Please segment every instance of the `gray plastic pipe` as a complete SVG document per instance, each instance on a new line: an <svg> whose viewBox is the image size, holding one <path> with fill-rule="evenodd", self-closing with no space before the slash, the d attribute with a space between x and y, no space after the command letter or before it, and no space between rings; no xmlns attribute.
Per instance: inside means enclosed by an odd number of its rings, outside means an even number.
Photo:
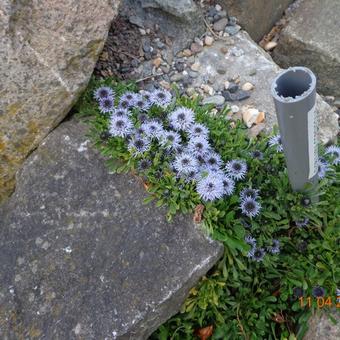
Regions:
<svg viewBox="0 0 340 340"><path fill-rule="evenodd" d="M318 183L318 156L317 135L318 123L317 114L315 109L316 95L316 78L312 71L304 67L293 67L284 71L277 76L272 83L271 92L274 100L287 168L289 180L293 190L298 191L302 191L306 188L306 184L311 183L310 190Z"/></svg>

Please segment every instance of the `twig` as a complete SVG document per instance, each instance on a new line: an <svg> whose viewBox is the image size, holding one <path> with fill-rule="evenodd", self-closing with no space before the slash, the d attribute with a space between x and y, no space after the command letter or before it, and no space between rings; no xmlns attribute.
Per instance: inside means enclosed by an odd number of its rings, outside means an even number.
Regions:
<svg viewBox="0 0 340 340"><path fill-rule="evenodd" d="M203 18L205 24L208 29L216 39L221 40L228 42L229 38L228 40L226 37L221 37L214 32L211 28L209 24L206 20L207 19Z"/></svg>
<svg viewBox="0 0 340 340"><path fill-rule="evenodd" d="M164 73L160 73L162 74L150 75L145 77L137 80L138 81L134 81L137 83L151 78L160 76L164 75Z"/></svg>
<svg viewBox="0 0 340 340"><path fill-rule="evenodd" d="M239 305L237 308L237 316L236 314L239 326L240 329L245 339L247 340L249 339L245 332L242 324L239 318Z"/></svg>

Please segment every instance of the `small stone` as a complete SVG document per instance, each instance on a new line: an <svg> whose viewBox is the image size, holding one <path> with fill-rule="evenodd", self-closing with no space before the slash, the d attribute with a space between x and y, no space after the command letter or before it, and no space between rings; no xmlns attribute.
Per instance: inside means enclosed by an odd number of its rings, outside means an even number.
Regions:
<svg viewBox="0 0 340 340"><path fill-rule="evenodd" d="M162 49L166 46L165 45L163 42L159 41L157 41L156 45L158 49Z"/></svg>
<svg viewBox="0 0 340 340"><path fill-rule="evenodd" d="M249 72L249 76L253 76L256 75L257 71L256 69L253 69Z"/></svg>
<svg viewBox="0 0 340 340"><path fill-rule="evenodd" d="M224 83L224 87L227 91L228 87L229 89L230 83L229 81L225 81Z"/></svg>
<svg viewBox="0 0 340 340"><path fill-rule="evenodd" d="M246 82L246 83L242 85L242 90L247 91L253 90L254 89L254 85L252 83L248 82Z"/></svg>
<svg viewBox="0 0 340 340"><path fill-rule="evenodd" d="M228 25L232 26L237 24L237 18L233 16L230 16L228 21Z"/></svg>
<svg viewBox="0 0 340 340"><path fill-rule="evenodd" d="M235 113L239 112L239 107L237 105L233 105L231 106L231 110L235 115Z"/></svg>
<svg viewBox="0 0 340 340"><path fill-rule="evenodd" d="M241 101L249 98L250 96L249 92L241 90L239 91L234 94L232 94L232 97L234 101Z"/></svg>
<svg viewBox="0 0 340 340"><path fill-rule="evenodd" d="M324 98L327 103L332 105L335 100L335 97L333 96L325 96Z"/></svg>
<svg viewBox="0 0 340 340"><path fill-rule="evenodd" d="M227 12L224 10L220 12L219 13L220 18L227 17Z"/></svg>
<svg viewBox="0 0 340 340"><path fill-rule="evenodd" d="M248 130L248 134L249 138L255 138L264 130L265 126L265 124L263 123L259 123L261 124L255 125Z"/></svg>
<svg viewBox="0 0 340 340"><path fill-rule="evenodd" d="M273 50L277 45L277 42L271 41L269 42L265 45L264 49L267 51Z"/></svg>
<svg viewBox="0 0 340 340"><path fill-rule="evenodd" d="M182 51L183 56L188 57L189 57L193 54L192 53L190 49L186 49Z"/></svg>
<svg viewBox="0 0 340 340"><path fill-rule="evenodd" d="M214 40L214 38L210 36L206 36L204 41L205 45L210 46L213 44Z"/></svg>
<svg viewBox="0 0 340 340"><path fill-rule="evenodd" d="M239 87L236 83L230 83L228 88L227 89L230 93L234 93L238 91Z"/></svg>
<svg viewBox="0 0 340 340"><path fill-rule="evenodd" d="M216 31L223 31L228 23L228 19L227 18L223 18L219 20L213 24L213 29Z"/></svg>
<svg viewBox="0 0 340 340"><path fill-rule="evenodd" d="M140 28L139 29L140 34L144 36L145 34L146 36L146 31L144 29Z"/></svg>
<svg viewBox="0 0 340 340"><path fill-rule="evenodd" d="M203 46L202 46L199 44L195 42L191 44L191 48L190 48L193 54L194 52L195 54L201 52L203 50Z"/></svg>
<svg viewBox="0 0 340 340"><path fill-rule="evenodd" d="M245 108L242 112L242 117L244 122L247 126L249 128L255 123L259 115L259 110L252 108L245 107Z"/></svg>
<svg viewBox="0 0 340 340"><path fill-rule="evenodd" d="M226 54L228 52L228 48L224 46L220 48L220 51L224 54Z"/></svg>
<svg viewBox="0 0 340 340"><path fill-rule="evenodd" d="M216 11L219 11L217 12L222 11L222 7L218 4L216 4L215 7Z"/></svg>
<svg viewBox="0 0 340 340"><path fill-rule="evenodd" d="M157 58L152 61L153 65L157 68L159 68L160 64L161 66L162 60L159 56L158 58Z"/></svg>
<svg viewBox="0 0 340 340"><path fill-rule="evenodd" d="M184 75L180 73L176 73L170 77L171 82L176 82L182 80L184 77Z"/></svg>
<svg viewBox="0 0 340 340"><path fill-rule="evenodd" d="M202 40L200 38L196 37L194 38L194 42L200 45L201 46L203 46L204 45Z"/></svg>
<svg viewBox="0 0 340 340"><path fill-rule="evenodd" d="M224 104L225 100L226 99L222 96L220 95L216 95L204 99L202 102L203 105L209 104L213 104L217 106L220 106Z"/></svg>
<svg viewBox="0 0 340 340"><path fill-rule="evenodd" d="M210 86L206 84L203 84L202 87L203 91L208 94L211 95L215 94L214 93L214 89Z"/></svg>
<svg viewBox="0 0 340 340"><path fill-rule="evenodd" d="M337 107L338 108L340 108L340 97L338 100L338 98L334 100L333 105Z"/></svg>
<svg viewBox="0 0 340 340"><path fill-rule="evenodd" d="M188 73L190 77L195 79L196 78L200 75L199 74L198 72L190 71Z"/></svg>
<svg viewBox="0 0 340 340"><path fill-rule="evenodd" d="M233 25L235 26L226 26L224 31L230 35L228 36L233 36L237 34L240 30L242 28L238 25Z"/></svg>
<svg viewBox="0 0 340 340"><path fill-rule="evenodd" d="M233 47L228 51L228 55L226 56L232 56L239 57L243 55L244 55L244 51L242 49L235 46Z"/></svg>
<svg viewBox="0 0 340 340"><path fill-rule="evenodd" d="M222 75L226 74L226 68L221 66L218 66L216 70L217 72L218 73Z"/></svg>
<svg viewBox="0 0 340 340"><path fill-rule="evenodd" d="M161 68L163 72L163 73L168 74L170 71L170 67L168 66L161 66Z"/></svg>
<svg viewBox="0 0 340 340"><path fill-rule="evenodd" d="M186 93L188 96L192 96L196 93L194 88L193 87L189 87L186 89Z"/></svg>
<svg viewBox="0 0 340 340"><path fill-rule="evenodd" d="M184 67L184 62L180 61L176 61L175 64L175 68L178 72L182 72L184 70L185 66Z"/></svg>
<svg viewBox="0 0 340 340"><path fill-rule="evenodd" d="M159 83L162 87L168 90L171 88L170 83L164 80L161 80Z"/></svg>
<svg viewBox="0 0 340 340"><path fill-rule="evenodd" d="M146 40L142 43L142 48L145 53L150 53L154 50L153 49L150 44L150 41Z"/></svg>
<svg viewBox="0 0 340 340"><path fill-rule="evenodd" d="M196 71L197 72L200 68L200 64L197 62L192 65L191 66L191 70Z"/></svg>
<svg viewBox="0 0 340 340"><path fill-rule="evenodd" d="M256 125L257 123L257 125L263 122L264 122L265 118L265 112L261 111L260 111L258 116L255 122Z"/></svg>

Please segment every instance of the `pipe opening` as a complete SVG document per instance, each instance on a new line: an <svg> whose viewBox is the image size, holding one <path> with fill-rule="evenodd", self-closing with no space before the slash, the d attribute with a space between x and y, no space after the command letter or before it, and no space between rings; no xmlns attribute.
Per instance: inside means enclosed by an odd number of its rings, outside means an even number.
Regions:
<svg viewBox="0 0 340 340"><path fill-rule="evenodd" d="M287 72L285 72L277 78L276 83L275 90L278 96L282 98L292 98L294 99L302 95L310 89L312 85L313 80L310 74L303 69L292 69Z"/></svg>

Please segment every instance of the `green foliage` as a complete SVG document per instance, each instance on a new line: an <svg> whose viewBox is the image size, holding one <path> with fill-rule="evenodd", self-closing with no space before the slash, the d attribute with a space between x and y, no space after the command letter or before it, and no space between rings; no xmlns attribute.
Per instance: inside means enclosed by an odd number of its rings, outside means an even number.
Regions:
<svg viewBox="0 0 340 340"><path fill-rule="evenodd" d="M176 104L192 108L196 113L196 121L203 123L209 128L211 142L224 161L239 158L246 159L249 169L245 182L237 182L235 194L227 198L204 204L202 227L213 238L222 242L225 248L223 257L191 291L180 312L156 330L150 339L196 339L195 330L210 325L214 325L213 339L301 339L305 331L308 317L317 307L315 298L311 307L301 307L300 302L293 294L293 289L300 286L307 296L311 296L312 286L323 286L335 305L336 288L340 278L339 260L340 224L340 192L339 188L340 172L339 167L319 183L319 202L306 207L302 204L303 194L291 191L282 154L268 146L268 137L261 136L255 140L248 140L246 127L240 121L233 128L227 118L228 108L213 116L209 114L211 107L199 105L199 99L193 100L180 96ZM196 206L202 203L193 183L189 183L176 179L169 166L169 160L155 144L144 157L153 161L151 167L144 171L138 170L138 162L141 158L132 158L122 138L102 138L107 130L109 117L100 114L92 97L93 89L104 83L113 86L118 96L126 90L135 90L135 84L118 83L111 79L101 82L92 79L88 89L74 108L79 116L88 117L91 126L90 135L95 145L107 159L110 169L117 172L131 171L141 176L150 194L146 201L156 200L156 206L167 205L169 220L178 212L186 213L193 212ZM260 216L251 219L240 214L238 193L246 186L260 190L262 210ZM259 247L268 248L274 238L281 241L281 253L275 255L267 254L262 262L251 261L247 256L250 246L244 242L244 236L249 233L256 238ZM163 118L174 106L164 111L153 107L149 113L152 117ZM294 221L309 218L308 227L296 228ZM262 160L252 157L251 151L260 150L264 156Z"/></svg>

